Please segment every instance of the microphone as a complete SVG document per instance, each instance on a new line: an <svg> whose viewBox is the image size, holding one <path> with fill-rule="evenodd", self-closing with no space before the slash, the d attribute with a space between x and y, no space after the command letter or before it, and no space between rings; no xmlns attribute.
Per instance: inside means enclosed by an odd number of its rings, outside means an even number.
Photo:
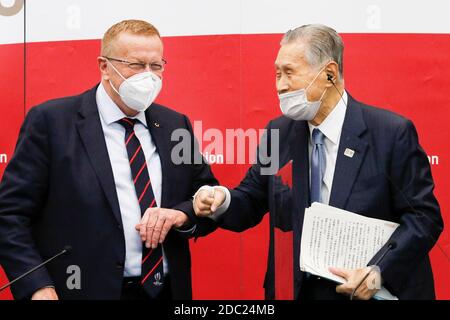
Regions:
<svg viewBox="0 0 450 320"><path fill-rule="evenodd" d="M397 243L393 240L389 242L385 251L376 261L370 268L369 272L365 275L352 292L350 296L350 300L353 300L356 292L362 284L367 278L373 270L374 268L374 266L378 266L378 265L384 258L389 251L394 249L397 247Z"/></svg>
<svg viewBox="0 0 450 320"><path fill-rule="evenodd" d="M13 280L0 288L0 292L9 287L16 282L27 276L32 273L41 268L55 259L63 255L67 254L67 255L71 253L73 247L66 245L63 250L53 256L42 263L23 274Z"/></svg>

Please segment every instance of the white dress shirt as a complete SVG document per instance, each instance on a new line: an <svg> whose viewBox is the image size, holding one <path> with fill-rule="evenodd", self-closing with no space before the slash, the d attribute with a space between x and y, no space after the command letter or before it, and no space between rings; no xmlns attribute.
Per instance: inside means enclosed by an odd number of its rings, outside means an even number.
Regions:
<svg viewBox="0 0 450 320"><path fill-rule="evenodd" d="M126 255L124 273L125 277L141 276L142 242L139 233L134 227L141 222L141 211L133 180L127 152L124 140L125 134L125 128L120 124L116 122L126 116L113 101L105 90L101 83L96 91L96 99L100 116L103 131L112 168L124 230L126 250ZM146 160L149 174L156 203L159 208L161 204L162 182L162 172L160 159L154 143L148 129L144 112L140 112L134 117L130 117L139 120L134 127L135 133L141 144ZM163 263L165 275L168 273L168 266L165 256Z"/></svg>
<svg viewBox="0 0 450 320"><path fill-rule="evenodd" d="M321 187L321 198L323 203L328 205L329 203L331 192L339 145L340 138L346 111L347 93L344 91L342 98L331 112L320 125L315 126L308 122L310 132L309 147L309 160L311 165L311 158L313 145L312 140L312 131L316 128L320 130L324 135L324 147L326 163L325 170Z"/></svg>

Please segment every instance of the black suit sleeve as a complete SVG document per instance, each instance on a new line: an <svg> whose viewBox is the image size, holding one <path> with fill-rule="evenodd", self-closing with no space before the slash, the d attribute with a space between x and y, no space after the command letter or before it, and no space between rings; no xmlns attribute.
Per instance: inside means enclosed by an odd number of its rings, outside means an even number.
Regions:
<svg viewBox="0 0 450 320"><path fill-rule="evenodd" d="M412 123L408 121L398 129L393 149L392 161L388 178L391 182L392 194L393 194L392 203L394 210L399 216L399 226L390 239L396 242L397 246L385 256L380 264L381 274L386 286L396 292L400 292L406 277L415 276L408 272L424 259L435 244L444 227L438 203L433 194L434 185L429 162L426 154L419 144L417 133ZM370 261L369 265L375 262L386 248L382 248L378 254Z"/></svg>
<svg viewBox="0 0 450 320"><path fill-rule="evenodd" d="M191 138L191 146L195 146L191 149L192 151L191 158L193 162L191 165L192 171L192 182L191 197L195 194L198 189L204 185L218 185L218 182L214 176L209 165L205 161L200 153L198 143L196 139L189 119L185 117L186 126L189 131ZM192 224L196 224L197 226L193 236L196 238L200 236L204 236L212 232L217 228L214 222L208 218L200 218L196 216L193 207L192 198L177 205L173 209L179 210L185 213L189 218ZM196 163L194 159L202 159L201 163Z"/></svg>
<svg viewBox="0 0 450 320"><path fill-rule="evenodd" d="M275 155L270 155L271 145L271 121L266 128L266 133L263 137L258 147L256 159L256 163L250 167L241 183L235 188L230 190L231 196L231 201L228 210L219 218L218 223L221 228L237 232L243 231L253 227L260 223L264 216L269 210L268 198L269 180L269 175L264 175L261 170L265 165L270 163L270 157Z"/></svg>
<svg viewBox="0 0 450 320"><path fill-rule="evenodd" d="M49 166L49 151L47 126L43 115L38 108L34 108L29 111L22 126L14 154L4 173L0 189L0 262L10 280L19 276L42 262L42 258L35 245L31 230L31 226L40 213L47 194L47 189ZM43 287L53 285L49 275L45 267L38 270L16 283L11 289L16 299L29 298L37 290Z"/></svg>

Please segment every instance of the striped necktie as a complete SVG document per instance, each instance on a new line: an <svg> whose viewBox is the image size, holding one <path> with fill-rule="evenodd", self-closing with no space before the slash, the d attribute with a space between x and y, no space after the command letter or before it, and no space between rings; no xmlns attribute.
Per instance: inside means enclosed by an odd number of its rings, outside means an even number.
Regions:
<svg viewBox="0 0 450 320"><path fill-rule="evenodd" d="M156 203L150 180L146 159L139 140L136 135L134 129L134 125L139 121L136 119L124 118L118 121L125 129L125 143L127 151L136 193L141 210L141 216L144 215L147 208L156 207ZM159 294L163 287L164 277L163 262L162 247L160 243L156 249L148 249L143 245L141 273L141 283L150 297L154 298Z"/></svg>

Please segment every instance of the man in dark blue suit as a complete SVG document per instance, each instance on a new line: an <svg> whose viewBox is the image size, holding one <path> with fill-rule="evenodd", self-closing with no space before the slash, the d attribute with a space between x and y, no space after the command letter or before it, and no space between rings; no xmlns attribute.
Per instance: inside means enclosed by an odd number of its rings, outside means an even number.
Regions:
<svg viewBox="0 0 450 320"><path fill-rule="evenodd" d="M381 283L400 299L435 299L433 276L428 254L442 232L443 224L438 203L433 194L434 185L427 156L419 144L417 134L412 122L394 113L363 104L355 100L344 90L343 69L343 43L339 35L331 28L321 25L306 25L285 33L275 64L277 90L279 94L281 109L284 115L270 122L267 127L267 138L258 149L279 150L279 153L258 152L258 162L250 168L246 176L237 188L224 192L216 187L202 187L195 197L194 207L198 216L213 218L220 227L235 231L242 231L258 224L267 211L276 209L280 204L274 203L274 176L265 174L261 171L268 168L268 159L261 156L269 154L271 159L277 158L280 168L292 160L292 209L288 218L280 216L270 224L285 230L293 230L294 297L301 300L334 299L347 299L369 271L368 268L349 270L333 268L332 272L344 278L347 282L337 287L335 283L302 272L299 267L300 243L304 212L313 202L319 202L367 216L396 222L400 224L388 243L393 245L383 247L367 265L373 265L387 249L388 251L377 267L356 291L356 299L371 299L379 289L370 283ZM266 298L274 298L275 290L274 242L272 234L269 249L269 259L265 282Z"/></svg>
<svg viewBox="0 0 450 320"><path fill-rule="evenodd" d="M0 263L11 281L69 245L73 248L71 252L13 284L12 293L16 299L171 299L188 299L192 298L191 281L191 264L188 238L202 236L216 229L209 219L197 218L192 207L192 196L199 187L205 184L218 184L209 167L204 161L176 164L171 154L176 142L171 137L173 130L185 129L193 135L191 125L187 117L163 106L153 103L161 88L164 65L162 41L156 28L145 21L127 20L114 25L106 32L102 42L102 56L98 58L102 79L100 84L80 95L46 102L30 110L22 126L14 155L5 171L0 187ZM202 159L192 137L190 153L191 159Z"/></svg>

